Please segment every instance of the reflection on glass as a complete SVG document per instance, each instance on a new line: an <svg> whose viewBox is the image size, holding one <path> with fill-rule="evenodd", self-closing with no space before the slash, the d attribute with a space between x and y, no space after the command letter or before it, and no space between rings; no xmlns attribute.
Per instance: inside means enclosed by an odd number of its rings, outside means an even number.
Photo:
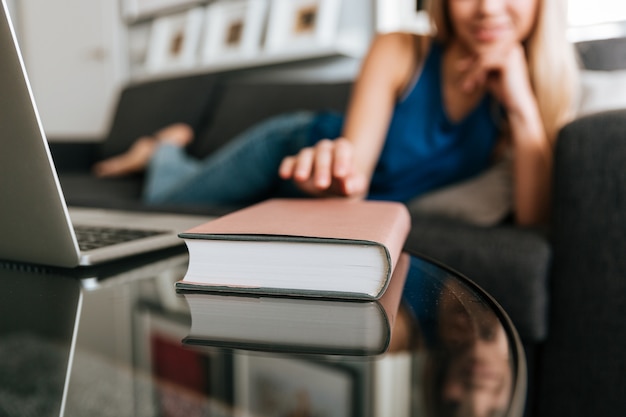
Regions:
<svg viewBox="0 0 626 417"><path fill-rule="evenodd" d="M0 279L2 286L0 293L0 416L58 416L62 407L64 383L70 358L70 349L75 320L80 302L80 289L76 280L57 274L49 273L43 269L26 265L6 263L0 260Z"/></svg>
<svg viewBox="0 0 626 417"><path fill-rule="evenodd" d="M220 292L179 291L189 306L191 321L191 330L184 340L186 345L223 347L271 352L347 355L351 356L383 354L390 346L395 318L400 305L410 259L409 255L403 254L397 262L391 281L380 300L346 300L338 299L232 294Z"/></svg>
<svg viewBox="0 0 626 417"><path fill-rule="evenodd" d="M425 406L433 416L488 417L507 415L513 389L513 368L508 336L501 322L485 299L463 282L428 266L424 268L412 268L409 278L409 297L428 350L428 359L424 367ZM417 263L424 262L416 259Z"/></svg>
<svg viewBox="0 0 626 417"><path fill-rule="evenodd" d="M72 358L64 416L101 415L164 416L303 416L312 415L344 417L411 416L507 416L516 379L510 333L493 306L477 289L451 273L418 257L408 258L401 310L407 312L408 321L396 320L406 332L405 343L393 333L390 351L380 354L380 343L374 343L376 355L366 354L360 339L356 338L358 357L332 345L352 337L346 326L362 326L357 335L380 335L371 327L384 327L386 322L366 313L372 307L378 316L384 311L374 304L350 305L335 300L331 302L317 301L298 304L298 300L282 299L273 301L254 299L214 294L198 301L202 319L215 345L187 346L182 341L191 334L193 315L184 296L176 294L174 283L185 275L186 256L178 256L125 268L106 278L96 277L89 280L35 279L43 292L33 293L31 283L18 292L18 281L12 272L2 274L24 300L43 299L35 305L5 296L2 311L22 313L22 328L30 328L39 336L45 335L48 322L64 323L66 346L61 346L63 358ZM80 319L75 338L75 353L71 357L69 347L79 293L73 284L66 291L58 282L83 283ZM60 290L75 303L62 302L68 313L54 316L49 311L61 312L58 307L46 309ZM0 346L6 345L13 331L11 323L3 323ZM252 326L244 326L246 316L256 316ZM310 341L299 346L285 336ZM60 387L53 407L58 410L62 393ZM255 336L254 350L245 336ZM5 360L0 366L8 367L11 363ZM289 325L299 328L290 332ZM315 354L302 354L309 349Z"/></svg>
<svg viewBox="0 0 626 417"><path fill-rule="evenodd" d="M442 361L443 379L441 389L442 406L445 411L440 415L473 416L496 416L505 414L509 402L512 385L512 377L507 337L501 324L491 309L482 301L463 289L459 282L449 282L442 294L440 308L440 330L442 346L445 356Z"/></svg>

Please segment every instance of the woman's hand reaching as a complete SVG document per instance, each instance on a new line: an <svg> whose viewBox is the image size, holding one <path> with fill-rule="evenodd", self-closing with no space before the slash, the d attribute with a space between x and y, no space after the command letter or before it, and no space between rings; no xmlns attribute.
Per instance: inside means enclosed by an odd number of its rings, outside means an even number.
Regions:
<svg viewBox="0 0 626 417"><path fill-rule="evenodd" d="M286 180L293 180L300 189L308 194L315 196L340 196L362 198L366 196L368 185L367 176L356 169L354 162L354 155L353 144L345 138L339 138L331 141L327 139L321 140L315 146L303 148L297 155L286 157L282 162L279 169L279 176Z"/></svg>

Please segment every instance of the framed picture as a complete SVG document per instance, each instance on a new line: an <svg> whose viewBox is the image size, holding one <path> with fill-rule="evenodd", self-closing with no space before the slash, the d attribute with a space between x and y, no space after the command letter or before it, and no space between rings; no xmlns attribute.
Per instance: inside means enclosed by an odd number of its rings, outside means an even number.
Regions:
<svg viewBox="0 0 626 417"><path fill-rule="evenodd" d="M273 52L279 52L300 51L304 49L313 49L333 44L337 36L342 0L272 0L270 11L266 44L266 50Z"/></svg>
<svg viewBox="0 0 626 417"><path fill-rule="evenodd" d="M129 63L131 74L140 74L146 70L147 59L150 41L151 27L150 22L146 21L141 23L133 25L128 29L127 39Z"/></svg>
<svg viewBox="0 0 626 417"><path fill-rule="evenodd" d="M234 358L234 397L235 407L253 415L283 416L304 415L334 417L351 417L357 415L355 377L351 369L297 357L281 356L270 356L261 354L238 352Z"/></svg>
<svg viewBox="0 0 626 417"><path fill-rule="evenodd" d="M206 9L206 21L202 57L202 61L207 64L253 56L259 52L261 44L262 35L267 13L268 0L233 0L229 1L220 1L210 4Z"/></svg>
<svg viewBox="0 0 626 417"><path fill-rule="evenodd" d="M149 72L158 72L176 69L190 68L197 62L199 43L204 15L204 8L194 8L184 12L160 17L155 19L152 24L148 51L146 63L146 67Z"/></svg>
<svg viewBox="0 0 626 417"><path fill-rule="evenodd" d="M122 13L125 18L131 21L148 18L153 16L185 7L202 3L202 0L122 0Z"/></svg>
<svg viewBox="0 0 626 417"><path fill-rule="evenodd" d="M151 303L139 303L136 307L134 317L135 322L134 345L135 368L151 382L151 389L144 389L136 393L137 404L150 404L154 409L154 415L167 417L180 415L181 406L191 415L200 410L217 409L223 406L233 396L223 380L230 380L232 373L232 360L219 349L192 349L183 345L181 341L188 333L189 325L183 315L172 315L153 308Z"/></svg>

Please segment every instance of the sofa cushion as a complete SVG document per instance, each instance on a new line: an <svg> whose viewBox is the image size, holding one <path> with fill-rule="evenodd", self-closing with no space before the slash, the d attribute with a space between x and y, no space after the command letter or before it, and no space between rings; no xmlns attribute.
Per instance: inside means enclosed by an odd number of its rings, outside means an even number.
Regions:
<svg viewBox="0 0 626 417"><path fill-rule="evenodd" d="M578 112L579 116L610 110L622 109L626 109L626 70L601 71L583 70L581 73L581 94Z"/></svg>
<svg viewBox="0 0 626 417"><path fill-rule="evenodd" d="M544 340L548 334L547 319L548 295L547 283L551 257L551 248L547 238L540 233L508 225L493 227L482 227L439 217L413 214L412 229L406 244L407 249L427 256L436 260L464 275L479 285L498 301L511 318L524 342L532 343Z"/></svg>
<svg viewBox="0 0 626 417"><path fill-rule="evenodd" d="M198 137L190 147L189 151L193 156L202 157L214 151L246 129L272 116L283 113L304 110L332 110L343 112L347 104L352 83L348 82L336 83L261 83L231 80L220 84L215 112L208 121L206 129L200 132Z"/></svg>
<svg viewBox="0 0 626 417"><path fill-rule="evenodd" d="M141 194L143 186L143 176L139 175L120 178L98 178L87 172L65 172L59 174L59 178L67 204L74 206L86 206L116 208L122 208L131 205L137 205L141 204Z"/></svg>
<svg viewBox="0 0 626 417"><path fill-rule="evenodd" d="M408 206L411 213L428 215L429 214L453 219L481 226L491 226L499 224L512 214L512 158L506 157L496 163L484 172L467 180L438 189L419 196L408 202Z"/></svg>

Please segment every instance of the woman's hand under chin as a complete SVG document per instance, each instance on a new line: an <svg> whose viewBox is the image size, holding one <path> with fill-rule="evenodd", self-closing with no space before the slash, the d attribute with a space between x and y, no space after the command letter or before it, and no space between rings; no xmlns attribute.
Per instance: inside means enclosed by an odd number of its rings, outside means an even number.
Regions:
<svg viewBox="0 0 626 417"><path fill-rule="evenodd" d="M353 146L351 142L343 137L332 141L327 139L319 141L315 146L302 149L297 155L287 157L283 160L279 169L279 175L282 179L291 180L304 192L316 197L337 196L360 198L364 198L367 192L368 184L367 176L361 173L354 167Z"/></svg>
<svg viewBox="0 0 626 417"><path fill-rule="evenodd" d="M459 62L459 68L462 74L461 81L461 87L465 93L470 93L480 89L485 89L495 96L509 114L521 112L531 106L535 106L535 98L532 90L524 48L520 43L496 45L481 52L467 57Z"/></svg>
<svg viewBox="0 0 626 417"><path fill-rule="evenodd" d="M537 224L546 220L549 211L550 191L550 182L552 166L552 145L548 141L536 98L532 88L524 49L519 42L507 45L495 46L460 63L462 75L462 88L469 93L478 88L489 91L501 104L506 112L509 129L509 134L515 157L513 166L514 188L514 203L517 223L527 225Z"/></svg>

